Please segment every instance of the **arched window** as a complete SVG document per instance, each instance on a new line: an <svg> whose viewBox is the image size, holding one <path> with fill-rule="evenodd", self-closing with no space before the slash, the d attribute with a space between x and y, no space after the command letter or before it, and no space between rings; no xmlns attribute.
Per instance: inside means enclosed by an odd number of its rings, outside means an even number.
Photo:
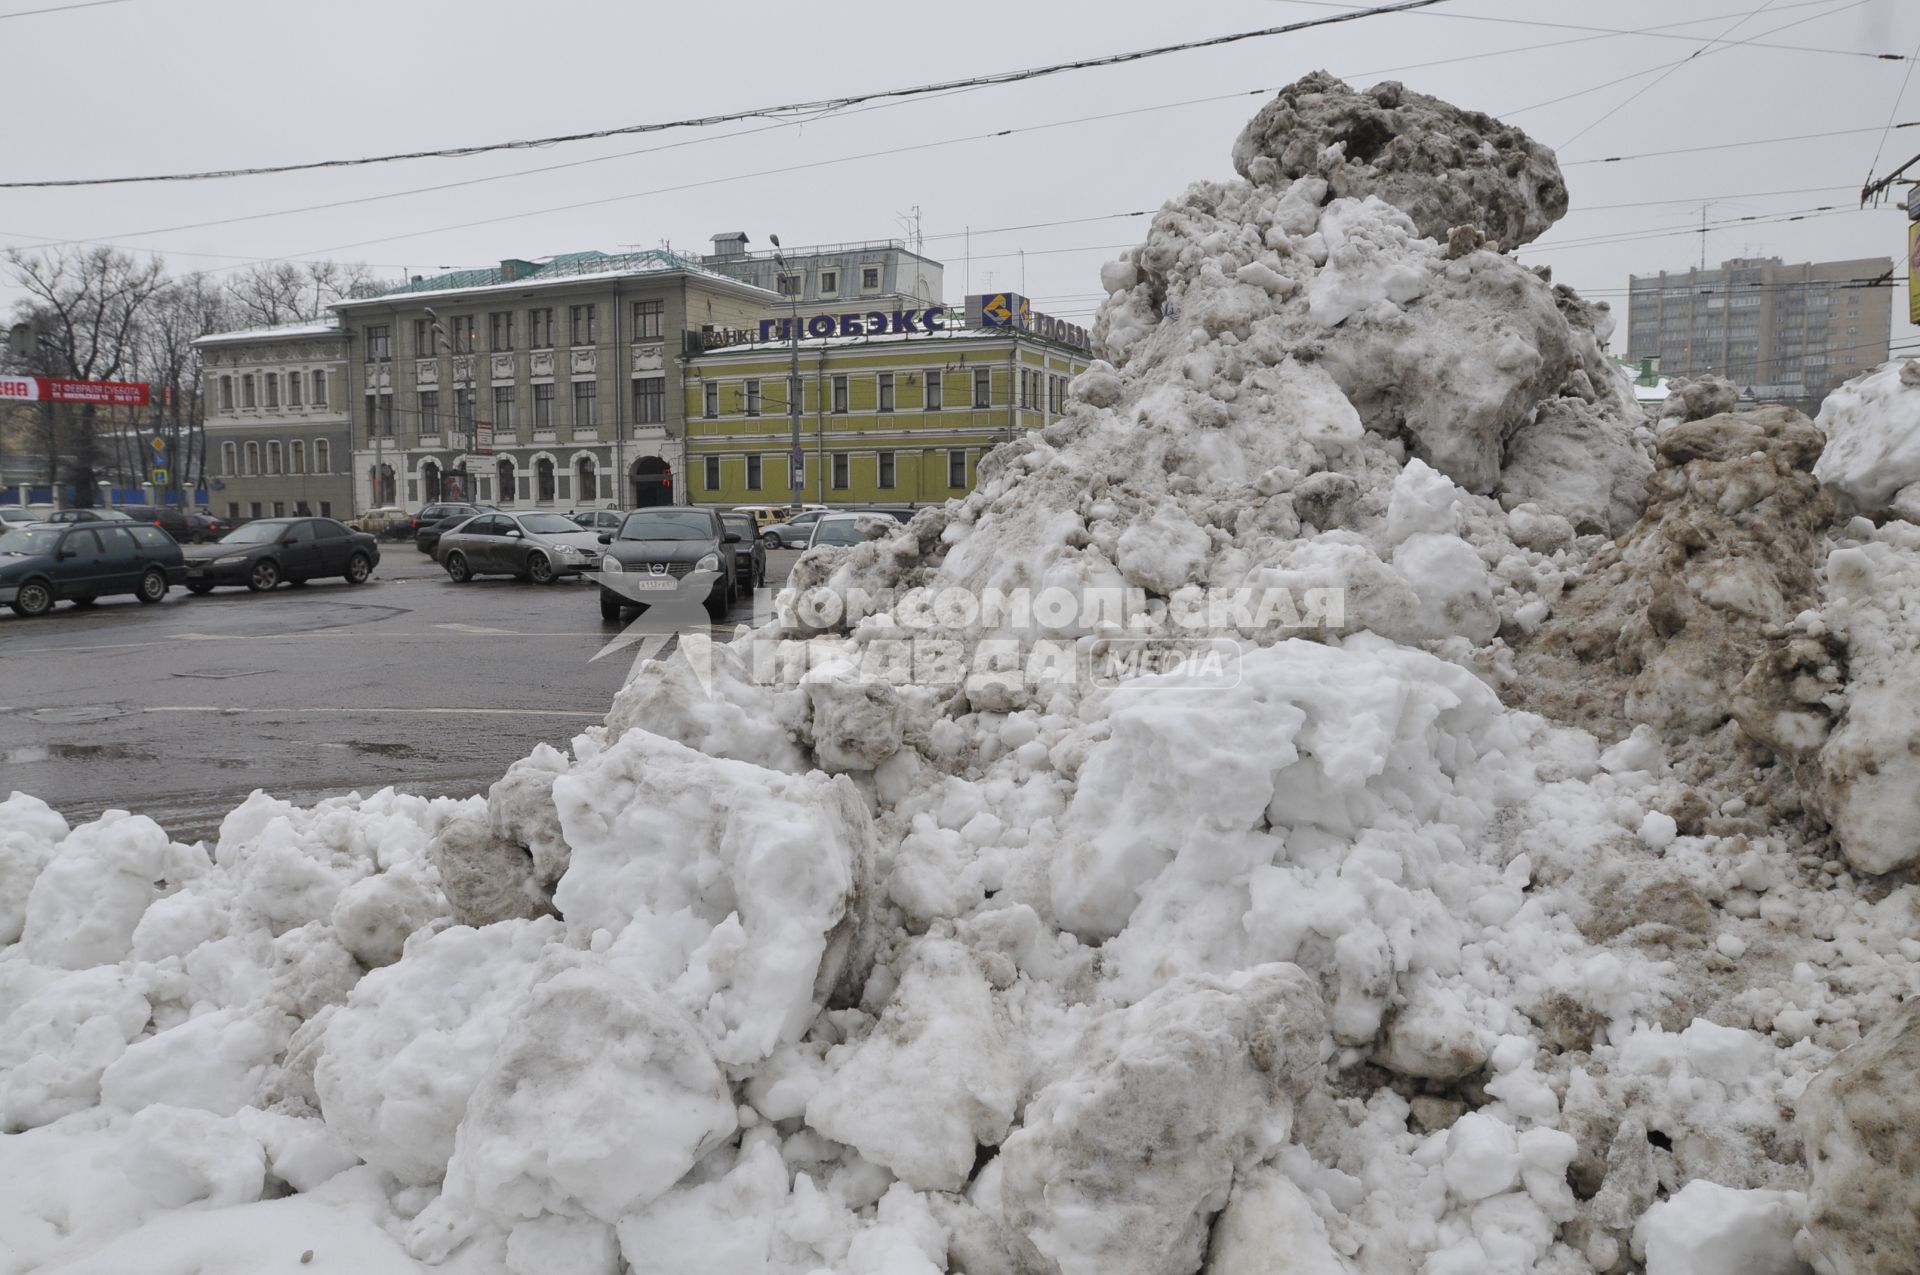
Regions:
<svg viewBox="0 0 1920 1275"><path fill-rule="evenodd" d="M306 444L301 440L294 440L290 445L288 473L297 475L306 473Z"/></svg>
<svg viewBox="0 0 1920 1275"><path fill-rule="evenodd" d="M267 474L272 475L278 475L282 473L282 452L281 443L277 440L269 440L267 447Z"/></svg>
<svg viewBox="0 0 1920 1275"><path fill-rule="evenodd" d="M442 500L440 468L436 463L430 460L423 463L421 470L421 478L424 500L430 503Z"/></svg>
<svg viewBox="0 0 1920 1275"><path fill-rule="evenodd" d="M552 459L543 456L536 463L537 502L550 503L555 500L555 471Z"/></svg>
<svg viewBox="0 0 1920 1275"><path fill-rule="evenodd" d="M397 490L397 481L392 465L382 464L369 469L370 486L372 491L372 503L376 506L390 506L395 503Z"/></svg>
<svg viewBox="0 0 1920 1275"><path fill-rule="evenodd" d="M234 442L229 441L222 444L222 470L225 475L232 476L237 476L239 472L237 456L238 449Z"/></svg>
<svg viewBox="0 0 1920 1275"><path fill-rule="evenodd" d="M595 462L589 457L581 457L576 461L577 497L582 503L597 499L597 476Z"/></svg>
<svg viewBox="0 0 1920 1275"><path fill-rule="evenodd" d="M242 473L247 476L255 476L260 473L259 452L259 444L254 441L245 442L243 455L244 461Z"/></svg>
<svg viewBox="0 0 1920 1275"><path fill-rule="evenodd" d="M331 474L330 443L328 439L315 439L314 444L314 465L313 472L320 474Z"/></svg>
<svg viewBox="0 0 1920 1275"><path fill-rule="evenodd" d="M515 467L512 459L502 458L497 462L497 470L500 504L511 504L515 498Z"/></svg>

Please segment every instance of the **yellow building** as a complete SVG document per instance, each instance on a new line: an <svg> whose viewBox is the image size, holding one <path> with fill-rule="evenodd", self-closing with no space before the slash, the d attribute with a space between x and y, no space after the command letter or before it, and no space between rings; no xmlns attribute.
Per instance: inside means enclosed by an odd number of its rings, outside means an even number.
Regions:
<svg viewBox="0 0 1920 1275"><path fill-rule="evenodd" d="M801 332L844 331L851 324L857 335L803 336L799 345L801 483L789 478L793 441L788 385L794 353L781 315L745 332L690 333L683 369L689 495L694 502L724 504L816 502L831 505L938 503L972 490L979 458L992 446L1057 419L1064 407L1067 383L1091 360L1086 348L1017 327L945 327L949 311L938 309L882 314L801 317ZM1084 331L1060 325L1054 329L1077 343Z"/></svg>

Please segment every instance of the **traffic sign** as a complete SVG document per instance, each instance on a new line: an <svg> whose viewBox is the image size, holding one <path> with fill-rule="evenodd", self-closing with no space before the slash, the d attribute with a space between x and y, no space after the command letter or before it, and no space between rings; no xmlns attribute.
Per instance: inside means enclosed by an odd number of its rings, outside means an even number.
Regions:
<svg viewBox="0 0 1920 1275"><path fill-rule="evenodd" d="M151 484L156 487L168 487L169 473L166 468L157 467L151 471Z"/></svg>
<svg viewBox="0 0 1920 1275"><path fill-rule="evenodd" d="M157 453L165 454L167 448L166 441L160 437L156 437L150 441L151 448Z"/></svg>

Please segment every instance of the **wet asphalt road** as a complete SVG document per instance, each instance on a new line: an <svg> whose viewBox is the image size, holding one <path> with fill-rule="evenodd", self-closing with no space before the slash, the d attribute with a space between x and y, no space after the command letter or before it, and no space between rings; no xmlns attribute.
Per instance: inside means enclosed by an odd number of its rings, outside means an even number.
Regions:
<svg viewBox="0 0 1920 1275"><path fill-rule="evenodd" d="M257 787L298 802L391 784L431 796L478 793L542 740L564 749L574 734L598 722L633 664L631 652L589 661L623 626L600 620L595 588L575 579L544 587L491 577L457 587L409 544L385 545L374 579L360 588L332 580L260 594L225 588L197 598L176 587L159 605L141 606L131 597L103 599L89 611L61 603L49 617L26 621L0 606L0 795L16 789L42 797L76 823L113 807L151 815L179 839L211 835L223 814ZM770 554L768 583L782 581L797 552ZM716 637L752 613L744 599Z"/></svg>

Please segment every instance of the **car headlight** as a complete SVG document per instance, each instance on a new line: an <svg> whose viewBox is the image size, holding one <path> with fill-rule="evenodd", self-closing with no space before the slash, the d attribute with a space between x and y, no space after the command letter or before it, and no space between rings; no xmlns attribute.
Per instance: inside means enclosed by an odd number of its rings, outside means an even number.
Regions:
<svg viewBox="0 0 1920 1275"><path fill-rule="evenodd" d="M620 560L609 552L602 555L602 571L610 573L619 573L624 571L624 567Z"/></svg>
<svg viewBox="0 0 1920 1275"><path fill-rule="evenodd" d="M698 560L694 565L693 569L699 571L716 570L720 569L720 559L718 553L709 553Z"/></svg>
<svg viewBox="0 0 1920 1275"><path fill-rule="evenodd" d="M245 555L230 555L216 559L214 565L227 566L243 564L246 560Z"/></svg>
<svg viewBox="0 0 1920 1275"><path fill-rule="evenodd" d="M558 555L565 559L576 559L582 557L582 551L576 547L568 546L562 546L558 548Z"/></svg>

